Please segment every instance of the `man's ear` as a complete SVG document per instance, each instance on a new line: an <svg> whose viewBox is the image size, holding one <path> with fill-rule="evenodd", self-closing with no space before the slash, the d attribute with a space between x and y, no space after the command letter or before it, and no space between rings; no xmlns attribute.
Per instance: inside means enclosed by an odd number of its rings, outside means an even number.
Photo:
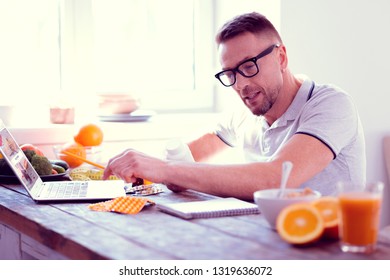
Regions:
<svg viewBox="0 0 390 280"><path fill-rule="evenodd" d="M288 65L288 60L286 48L284 45L281 45L279 48L279 58L280 68L282 71L283 72L287 69Z"/></svg>

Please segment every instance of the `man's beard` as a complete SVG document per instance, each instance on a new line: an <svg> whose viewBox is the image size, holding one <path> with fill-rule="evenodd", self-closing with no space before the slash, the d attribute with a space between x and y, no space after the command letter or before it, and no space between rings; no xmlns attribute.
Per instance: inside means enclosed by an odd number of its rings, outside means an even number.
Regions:
<svg viewBox="0 0 390 280"><path fill-rule="evenodd" d="M262 91L258 94L262 95L263 98L262 103L254 107L248 106L245 102L245 100L243 100L245 104L251 111L254 115L261 116L265 115L272 107L276 100L277 94L277 92L276 91L272 91L271 93L267 95L264 91Z"/></svg>

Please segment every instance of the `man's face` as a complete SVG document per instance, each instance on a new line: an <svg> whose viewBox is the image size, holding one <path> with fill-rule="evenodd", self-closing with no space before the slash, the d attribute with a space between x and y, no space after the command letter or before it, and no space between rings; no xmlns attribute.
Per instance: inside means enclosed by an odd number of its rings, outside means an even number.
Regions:
<svg viewBox="0 0 390 280"><path fill-rule="evenodd" d="M236 72L236 82L232 87L237 92L244 103L255 115L265 115L272 107L276 100L282 84L282 80L278 52L278 48L276 47L269 53L256 61L259 71L255 76L248 78ZM251 33L245 33L220 44L219 48L220 62L223 70L231 69L236 67L246 60L253 58L277 42L276 40L263 36L256 35Z"/></svg>

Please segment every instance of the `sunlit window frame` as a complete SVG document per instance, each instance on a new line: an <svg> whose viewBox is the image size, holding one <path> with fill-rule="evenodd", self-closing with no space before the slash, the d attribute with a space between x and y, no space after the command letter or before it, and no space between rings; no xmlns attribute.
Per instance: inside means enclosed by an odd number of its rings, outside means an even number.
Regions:
<svg viewBox="0 0 390 280"><path fill-rule="evenodd" d="M92 0L85 0L81 1L73 0L60 0L60 27L61 73L61 90L68 95L72 95L86 99L92 99L95 95L94 89L93 64L93 36L91 30L93 30ZM190 92L178 91L174 92L170 91L148 92L147 96L152 98L145 98L145 106L149 109L153 109L159 112L180 112L184 111L205 112L213 111L214 104L214 95L213 88L215 85L213 74L215 67L215 50L213 22L213 9L214 1L195 1L195 44L194 48L195 56L195 89Z"/></svg>

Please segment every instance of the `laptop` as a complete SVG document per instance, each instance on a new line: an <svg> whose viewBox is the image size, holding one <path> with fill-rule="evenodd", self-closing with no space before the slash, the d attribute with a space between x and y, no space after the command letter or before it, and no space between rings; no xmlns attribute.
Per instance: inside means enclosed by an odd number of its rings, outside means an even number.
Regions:
<svg viewBox="0 0 390 280"><path fill-rule="evenodd" d="M115 198L126 195L124 181L120 180L102 180L80 181L43 181L33 167L9 131L0 119L0 151L20 182L27 191L29 195L35 202L72 201L102 200Z"/></svg>

